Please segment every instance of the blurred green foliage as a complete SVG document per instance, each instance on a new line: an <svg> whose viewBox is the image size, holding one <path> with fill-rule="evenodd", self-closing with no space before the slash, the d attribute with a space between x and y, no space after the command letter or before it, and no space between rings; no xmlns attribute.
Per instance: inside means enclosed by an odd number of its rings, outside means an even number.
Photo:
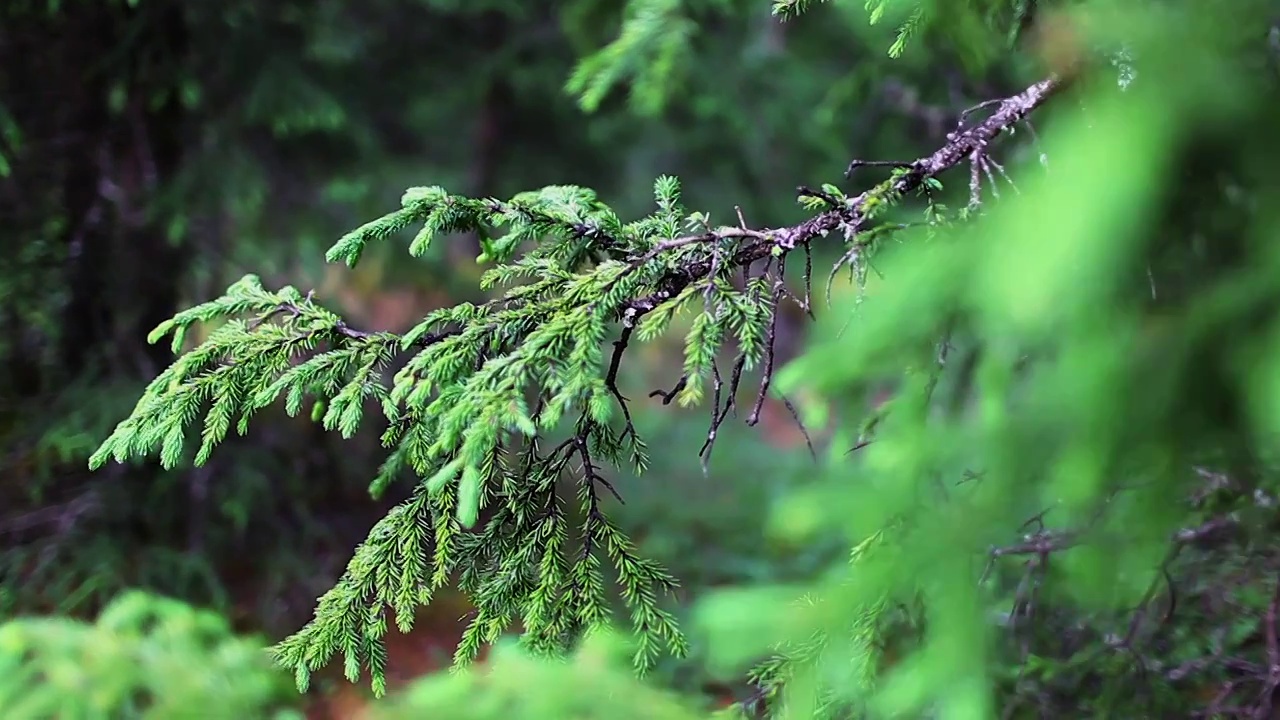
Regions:
<svg viewBox="0 0 1280 720"><path fill-rule="evenodd" d="M336 2L314 12L233 4L215 19L237 32L189 39L190 59L235 39L256 64L290 27L298 64L261 72L271 82L210 111L216 92L128 69L123 91L102 82L107 111L123 111L138 88L175 93L197 127L229 131L166 170L173 201L147 194L148 218L98 242L150 239L137 258L183 235L200 213L236 217L236 251L170 266L142 313L123 299L111 334L79 321L76 285L58 281L77 249L72 185L33 193L17 227L34 238L0 272L11 307L6 361L74 398L60 405L31 392L5 395L15 493L70 527L129 473L132 511L99 517L149 518L168 540L141 560L105 532L77 560L111 568L108 580L207 599L189 588L213 573L163 568L184 523L171 518L182 494L204 504L209 468L241 479L252 465L273 477L223 488L221 526L312 539L325 531L308 480L343 452L290 463L277 456L340 429L368 459L380 451L357 429L382 410L387 460L373 488L399 502L368 536L309 628L275 649L302 681L339 652L353 681L366 670L381 690L389 608L404 629L430 592L455 579L478 606L458 658L498 641L484 665L424 679L379 707L389 717L706 717L705 684L720 682L740 701L721 713L781 717L1177 717L1267 717L1274 707L1280 649L1275 532L1275 283L1276 49L1267 41L1270 3L1107 2L894 2L815 4L780 30L754 3L582 2L556 9L525 4L373 3L358 17ZM207 705L209 687L236 687L227 705L242 716L272 709L279 674L207 616L133 595L106 609L96 625L20 618L0 627L0 661L19 669L7 691L23 712L133 718ZM283 256L261 245L291 213L276 191L301 186L306 207L320 177L333 179L324 201L349 228L330 259L371 259L400 234L435 273L465 286L478 276L431 237L471 234L495 293L434 312L408 334L360 332L293 287L271 292L252 275L216 299L163 323L191 278ZM111 343L143 329L137 315L178 334L176 363L152 354L153 384L94 461L160 452L169 473L113 463L69 501L39 495L76 487L63 468L81 462L141 373L122 369ZM50 554L72 547L65 530L24 539L4 556L5 609L73 610L79 597L111 598L100 572L49 578ZM463 124L445 97L468 90L507 96L504 161L471 175L461 143L434 142L446 156L398 165L398 131L437 140ZM702 478L695 459L733 407L749 415L756 390L797 407L817 441L818 462L720 438ZM638 341L674 336L684 375L670 407L627 415L610 348L627 345L636 316ZM833 177L832 158L856 157L872 142L879 157L923 156L879 183L862 177L801 190L801 209L783 209L795 184ZM925 94L966 98L941 116L897 85L896 107L921 112L923 131L857 110L900 72ZM772 377L776 320L793 301L817 315L808 352ZM256 412L282 393L290 415L315 398L312 424L265 415L268 440L229 439L233 416ZM995 105L948 137L979 79L1006 89L1040 80L1046 64L1060 76ZM39 164L23 152L36 110L2 96L14 117L4 171L21 180ZM413 18L439 20L437 44L358 42L361 27L416 27ZM443 57L470 61L485 90L431 76ZM164 660L156 670L69 661L131 653ZM820 286L835 258L853 280L825 307ZM67 354L58 335L77 329L107 368ZM440 184L406 192L401 209L380 218L389 184L421 182ZM251 168L231 193L220 194L222 160ZM661 641L679 654L690 651L642 681ZM667 573L691 586L674 609L652 591L675 586ZM608 605L631 609L629 637L610 629ZM998 143L963 144L1004 112ZM590 116L546 102L567 86ZM83 18L61 9L40 21L60 31ZM710 430L674 407L711 405ZM392 378L382 372L398 350L419 353ZM643 470L631 479L598 467L592 457ZM40 404L60 408L30 426L18 420ZM670 170L654 187L656 212L635 188ZM498 639L514 623L525 632L521 648ZM211 564L201 542L187 538L194 564ZM123 28L149 28L145 15L121 15ZM737 202L743 216L697 211ZM1043 108L1032 90L1063 85ZM739 398L736 365L753 374ZM34 3L6 11L28 22ZM208 676L161 671L209 666ZM138 630L153 611L159 631Z"/></svg>
<svg viewBox="0 0 1280 720"><path fill-rule="evenodd" d="M35 720L41 718L168 718L187 717L234 718L257 717L292 718L301 716L287 708L296 701L257 643L232 636L224 619L213 613L194 610L182 603L151 597L142 593L127 593L110 602L94 625L63 618L29 619L0 625L0 705L8 719Z"/></svg>
<svg viewBox="0 0 1280 720"><path fill-rule="evenodd" d="M84 475L81 464L127 404L171 358L166 348L145 345L145 334L180 307L206 300L249 269L273 283L320 287L325 301L351 303L343 284L332 285L320 251L332 238L374 216L420 179L484 196L508 197L526 188L567 181L594 188L626 216L646 211L654 176L678 172L691 206L713 208L716 222L730 221L735 203L755 222L773 226L801 218L788 189L830 171L834 160L875 148L889 155L909 155L942 138L931 107L982 100L988 90L957 72L940 77L927 53L907 54L892 64L892 87L883 83L892 29L868 31L865 13L838 8L837 22L775 22L763 3L679 3L662 12L621 1L464 3L405 0L190 4L176 0L47 2L23 0L3 8L0 91L0 206L15 252L0 253L0 462L5 552L0 577L13 608L90 612L122 587L140 586L228 608L246 595L227 582L297 588L286 602L256 599L246 621L286 630L320 590L353 544L388 505L362 500L362 479L381 459L373 432L344 445L272 413L273 421L200 470L129 466L100 479ZM374 247L349 285L385 291L407 286L427 288L426 303L476 298L476 238L458 237L428 247L420 263L400 262L395 247ZM680 63L634 89L662 112L639 115L625 102L634 72L649 72L672 21L694 33ZM562 88L594 67L614 77L593 112L584 115ZM625 68L605 57L635 17L657 19Z"/></svg>

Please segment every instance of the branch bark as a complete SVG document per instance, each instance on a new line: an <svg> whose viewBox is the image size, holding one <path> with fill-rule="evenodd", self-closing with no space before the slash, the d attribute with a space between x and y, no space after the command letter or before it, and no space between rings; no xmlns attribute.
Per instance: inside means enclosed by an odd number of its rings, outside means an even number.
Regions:
<svg viewBox="0 0 1280 720"><path fill-rule="evenodd" d="M976 153L981 152L1002 133L1016 125L1060 91L1066 83L1055 75L1033 84L1019 93L994 103L995 109L989 117L970 128L948 134L947 143L933 153L903 165L905 172L846 201L845 206L825 211L795 226L755 231L742 228L730 228L705 234L705 242L715 242L734 237L760 238L740 249L728 262L734 266L746 265L773 254L776 248L787 253L835 230L855 234L866 227L872 205L902 197L922 187L926 181L963 163ZM676 295L693 281L711 271L710 260L692 264L673 273L658 292L635 299L626 304L626 311L634 319Z"/></svg>

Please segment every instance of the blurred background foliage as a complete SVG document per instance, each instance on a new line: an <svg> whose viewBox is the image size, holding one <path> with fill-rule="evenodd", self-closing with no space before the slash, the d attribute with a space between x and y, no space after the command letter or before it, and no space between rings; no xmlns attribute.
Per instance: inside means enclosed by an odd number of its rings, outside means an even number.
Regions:
<svg viewBox="0 0 1280 720"><path fill-rule="evenodd" d="M427 181L472 194L504 196L554 182L591 186L624 214L648 208L656 174L682 174L689 204L729 221L737 204L753 223L778 225L804 217L791 196L795 185L834 175L855 154L909 155L938 142L952 113L999 88L998 78L939 72L926 52L890 64L881 38L850 42L867 35L865 15L840 11L833 22L780 23L762 2L671 3L690 28L678 62L643 83L621 76L585 110L565 88L580 58L610 45L635 9L620 1L541 2L409 0L185 3L174 0L14 0L0 10L1 215L8 240L0 257L0 533L0 612L92 616L123 588L144 588L230 614L236 627L280 636L301 624L371 524L399 497L370 500L366 482L381 460L375 428L342 444L307 421L278 415L198 469L129 465L89 476L84 460L171 355L144 342L147 332L177 309L212 297L246 271L260 272L267 283L316 288L318 297L363 329L404 330L429 310L476 295L475 238L436 244L424 259L407 264L393 243L374 248L355 272L323 265L323 250L344 232L395 205L404 187ZM650 478L629 484L623 521L696 592L699 586L800 571L786 552L761 551L765 506L808 457L787 411L767 407L765 437L736 429L705 477L696 459L705 417L668 408L647 422L665 447ZM637 381L663 388L678 378L679 343L649 356ZM782 355L798 353L803 327L794 316ZM441 633L452 633L460 610L441 607Z"/></svg>
<svg viewBox="0 0 1280 720"><path fill-rule="evenodd" d="M370 425L351 442L279 411L199 467L114 466L90 476L87 457L169 359L145 334L178 309L216 296L232 279L257 271L268 284L316 288L317 297L365 330L405 330L429 310L476 297L477 240L455 237L411 263L395 242L373 247L356 270L323 265L323 250L338 236L395 206L404 187L437 183L460 193L494 197L563 182L592 187L625 217L648 210L654 176L678 174L689 206L736 224L735 205L753 227L798 223L796 187L835 180L851 158L911 160L944 144L963 109L1017 91L1048 66L1076 70L1081 36L1105 49L1103 68L1043 124L1035 124L1001 155L1016 181L996 180L1007 200L977 226L919 230L891 248L866 292L838 281L834 309L810 331L801 312L781 318L779 365L798 356L815 331L816 343L792 375L795 396L830 402L847 421L823 432L833 455L817 462L780 401L757 428L727 427L704 471L705 414L651 402L640 411L650 448L660 449L644 478L617 478L627 504L614 509L642 551L666 564L683 583L685 609L715 588L757 586L703 608L710 643L663 669L657 683L702 697L682 699L606 673L618 638L593 638L568 665L538 665L502 647L493 662L503 673L435 676L387 706L384 712L566 717L532 703L530 687L573 686L602 718L696 716L694 708L742 697L739 667L769 641L849 621L821 608L863 606L873 591L916 602L911 579L935 577L932 636L898 675L884 708L916 712L931 701L966 718L989 711L976 688L994 671L1004 691L1038 705L1025 717L1104 716L1140 686L1154 717L1214 703L1223 686L1254 699L1275 691L1249 678L1276 650L1271 582L1277 567L1269 510L1279 489L1266 451L1274 432L1275 3L828 2L784 23L774 12L807 3L756 0L9 0L0 11L0 614L45 617L0 629L0 705L7 717L132 717L129 702L163 715L164 697L227 707L227 718L302 707L232 631L277 638L304 623L371 524L401 497L368 498L367 483L383 457ZM1025 567L1048 552L1008 552L994 571L992 608L948 548L1010 544L1047 500L1066 503L1052 523L1067 528L1094 510L1098 496L1115 497L1109 532L1144 536ZM970 354L940 390L952 404L935 423L887 420L876 443L849 461L858 418L882 386L910 399L921 376L901 372L905 360L933 353L933 332L947 327L958 354ZM400 682L449 662L465 600L445 597L408 638L392 638L390 672ZM632 354L625 385L639 397L679 377L681 336ZM1027 584L1062 590L1047 620L996 642L976 628L987 614L1028 612ZM1203 546L1197 535L1167 564L1162 539L1180 529L1236 512L1245 527L1230 545ZM955 506L916 502L923 478L958 476L983 463L986 478ZM849 548L898 517L909 527L898 550L845 568ZM315 717L356 717L352 687L318 682L306 711ZM1037 6L1082 6L1081 22L1019 35ZM94 674L146 654L154 664L112 681ZM1114 608L1184 614L1153 629ZM182 653L205 653L223 663L177 673ZM946 180L953 207L964 206L967 177ZM1014 362L1025 354L1052 360L1020 377ZM991 672L984 647L1020 660ZM1155 490L1123 494L1125 479L1147 478ZM1211 487L1189 511L1179 503L1209 478ZM1161 664L1135 649L1135 633L1150 641ZM807 593L816 613L798 612L792 600ZM842 250L818 248L823 272ZM126 593L150 591L202 609Z"/></svg>

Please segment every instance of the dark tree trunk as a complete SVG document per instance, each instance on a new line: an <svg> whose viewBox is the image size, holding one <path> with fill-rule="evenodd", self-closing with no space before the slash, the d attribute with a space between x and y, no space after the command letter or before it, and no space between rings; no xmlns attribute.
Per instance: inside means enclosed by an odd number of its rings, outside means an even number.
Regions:
<svg viewBox="0 0 1280 720"><path fill-rule="evenodd" d="M187 261L184 246L169 239L169 217L156 202L179 167L184 148L183 114L175 86L187 38L179 0L160 0L129 9L123 3L69 2L53 13L40 3L0 8L0 103L23 135L5 151L13 173L0 181L0 216L6 237L0 263L0 405L0 507L19 516L34 504L49 519L4 536L6 547L40 546L55 555L99 538L85 533L124 531L129 537L154 541L157 532L141 519L158 469L117 466L101 477L88 476L83 457L37 450L67 433L102 433L77 411L103 401L87 389L121 380L144 382L172 360L167 344L147 345L146 333L176 310ZM10 566L0 580L21 586L41 569ZM67 561L54 560L59 573Z"/></svg>
<svg viewBox="0 0 1280 720"><path fill-rule="evenodd" d="M2 195L15 244L29 248L38 244L52 248L39 263L9 268L15 274L36 274L34 286L62 290L60 310L47 330L35 331L31 319L7 307L10 337L26 339L8 358L15 390L29 396L90 372L96 377L108 372L137 376L156 371L168 362L167 348L145 345L145 333L174 312L186 258L181 246L169 240L164 213L154 205L161 190L177 170L183 149L182 112L175 90L159 101L183 52L186 28L177 2L142 3L136 11L108 3L74 3L53 14L31 10L8 19L0 43L0 59L9 80L0 89L0 96L26 137L15 153L11 186ZM48 348L50 362L31 367L37 345ZM51 216L60 220L54 227L42 221ZM23 285L33 278L14 278Z"/></svg>

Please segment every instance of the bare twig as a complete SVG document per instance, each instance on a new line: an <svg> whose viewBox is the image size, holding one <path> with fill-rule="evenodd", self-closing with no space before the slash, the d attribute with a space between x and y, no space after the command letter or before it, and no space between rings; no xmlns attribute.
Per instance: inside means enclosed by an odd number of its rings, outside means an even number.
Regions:
<svg viewBox="0 0 1280 720"><path fill-rule="evenodd" d="M909 163L854 161L851 165L854 169L865 166L892 166L906 169L893 178L846 201L842 207L827 210L797 225L771 230L750 231L739 228L724 228L691 238L676 239L671 243L708 242L733 238L751 240L726 260L732 265L739 266L767 256L785 253L841 229L846 235L855 236L868 224L867 207L874 202L904 196L924 186L927 180L958 166L1010 128L1022 121L1061 89L1063 83L1056 75L1029 86L1020 93L999 101L997 109L981 123L961 132L951 133L946 144L931 154ZM706 277L712 269L712 260L704 259L671 271L659 284L660 290L652 294L632 299L623 306L639 313L647 312L673 297L695 280Z"/></svg>

